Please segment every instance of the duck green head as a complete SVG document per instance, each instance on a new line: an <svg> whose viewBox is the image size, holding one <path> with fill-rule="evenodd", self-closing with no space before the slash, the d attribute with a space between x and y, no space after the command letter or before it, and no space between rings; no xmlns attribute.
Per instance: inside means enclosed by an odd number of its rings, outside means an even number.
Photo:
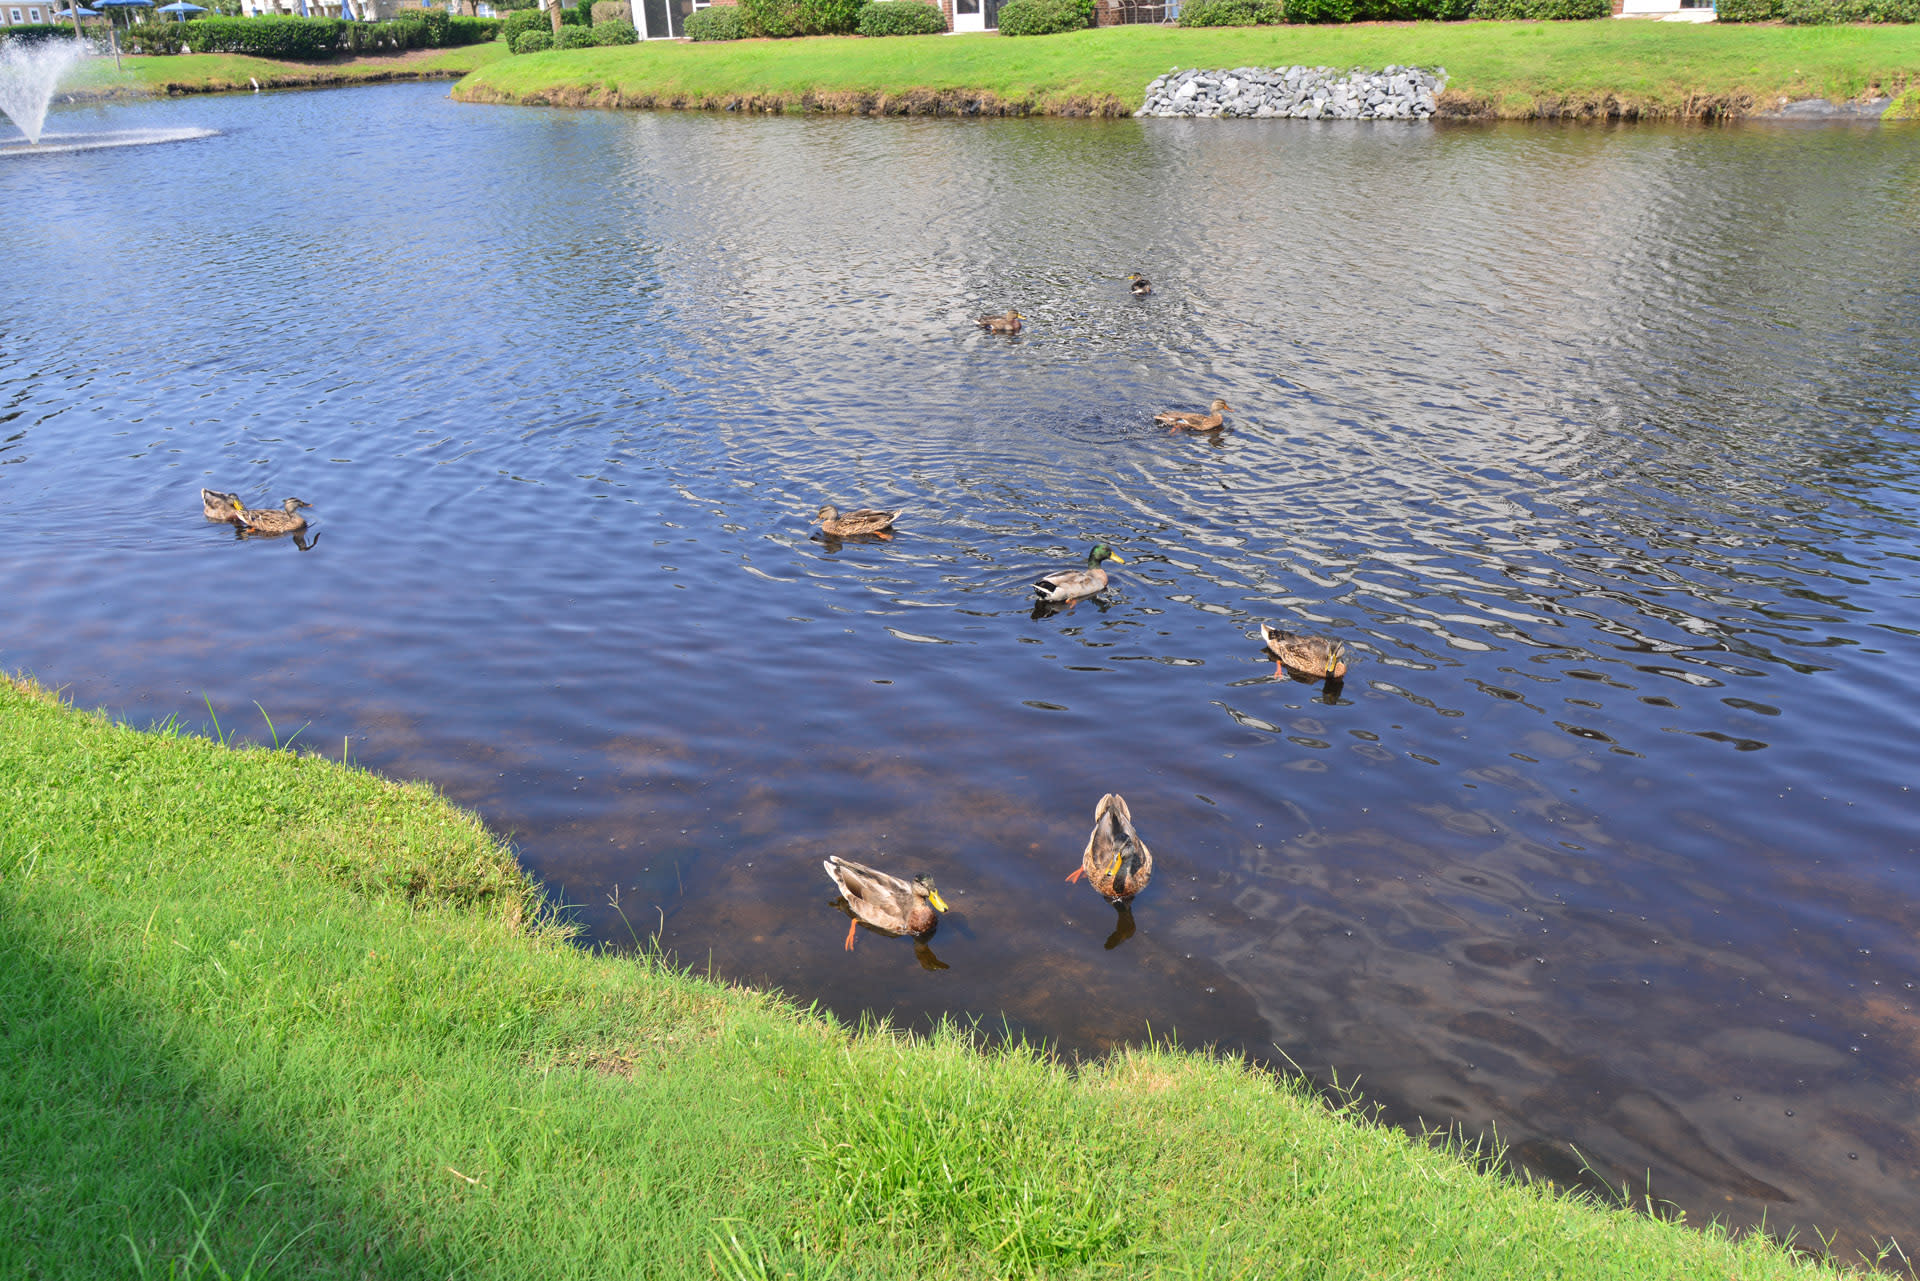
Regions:
<svg viewBox="0 0 1920 1281"><path fill-rule="evenodd" d="M922 874L915 877L913 884L916 894L925 898L936 911L945 912L950 910L946 902L941 898L930 877Z"/></svg>
<svg viewBox="0 0 1920 1281"><path fill-rule="evenodd" d="M1110 560L1117 564L1127 563L1105 543L1093 545L1089 555L1088 562L1089 568L1097 567L1101 561Z"/></svg>

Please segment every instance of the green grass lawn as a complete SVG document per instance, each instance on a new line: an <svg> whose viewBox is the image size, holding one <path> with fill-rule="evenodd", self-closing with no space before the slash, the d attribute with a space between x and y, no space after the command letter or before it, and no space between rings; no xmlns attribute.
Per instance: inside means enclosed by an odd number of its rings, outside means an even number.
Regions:
<svg viewBox="0 0 1920 1281"><path fill-rule="evenodd" d="M320 758L119 727L0 677L0 1275L11 1277L1061 1277L1784 1278L1834 1275L1755 1236L1736 1241L1519 1185L1239 1064L1168 1050L1135 1050L1073 1073L1024 1048L984 1052L951 1030L925 1039L844 1027L773 997L578 949L547 919L507 848L424 786L401 786Z"/></svg>
<svg viewBox="0 0 1920 1281"><path fill-rule="evenodd" d="M359 83L398 78L451 78L464 75L508 54L497 41L482 44L380 57L360 57L313 63L285 62L238 54L202 54L171 56L124 56L118 70L110 57L88 59L62 85L62 91L85 97L251 90L256 79L263 88Z"/></svg>
<svg viewBox="0 0 1920 1281"><path fill-rule="evenodd" d="M1697 115L1702 102L1770 103L1779 97L1849 99L1876 88L1892 92L1920 79L1920 26L1802 27L1599 21L1554 23L1442 23L1192 29L1134 26L1019 39L985 35L908 37L865 40L851 37L699 44L660 43L516 56L496 61L458 84L455 95L478 100L597 104L614 103L720 105L729 98L798 101L803 97L900 95L916 90L967 95L1054 111L1103 104L1132 111L1152 78L1172 67L1440 65L1450 73L1449 88L1512 116L1612 100L1654 115Z"/></svg>

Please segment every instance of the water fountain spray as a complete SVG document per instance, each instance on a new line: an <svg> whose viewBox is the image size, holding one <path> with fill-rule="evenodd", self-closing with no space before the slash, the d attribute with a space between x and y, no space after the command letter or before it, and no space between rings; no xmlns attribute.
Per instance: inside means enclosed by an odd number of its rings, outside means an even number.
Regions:
<svg viewBox="0 0 1920 1281"><path fill-rule="evenodd" d="M0 41L0 109L25 135L30 146L39 144L50 100L61 77L88 53L87 45L78 40L69 41L63 39L30 44L12 40Z"/></svg>

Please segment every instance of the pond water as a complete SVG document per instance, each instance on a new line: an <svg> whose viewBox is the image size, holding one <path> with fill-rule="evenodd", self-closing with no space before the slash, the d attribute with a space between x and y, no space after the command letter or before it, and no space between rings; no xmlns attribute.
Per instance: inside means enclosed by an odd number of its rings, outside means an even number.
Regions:
<svg viewBox="0 0 1920 1281"><path fill-rule="evenodd" d="M1399 1121L1498 1133L1533 1170L1645 1189L1701 1218L1832 1233L1847 1252L1920 1223L1920 867L1913 740L1920 713L1920 130L1778 125L1707 129L816 119L523 110L453 104L438 85L55 110L53 131L196 125L220 134L180 145L0 162L9 233L0 302L0 661L141 723L170 716L283 738L440 786L484 814L603 943L657 937L690 965L918 1027L947 1012L1086 1052L1173 1034L1358 1084ZM830 852L934 877L951 904L923 969L909 943L866 933L851 954L819 860ZM1159 863L1128 936L1090 889L1065 883L1104 791L1122 792ZM199 486L310 500L317 543L245 539L200 517ZM1354 660L1338 692L1277 678L1255 635L1262 620L1342 637ZM1080 562L1096 539L1127 558L1106 601L1032 619L1029 578ZM909 508L891 543L822 545L808 528L821 502ZM1238 410L1214 439L1167 434L1150 414L1222 396ZM1015 339L981 333L969 318L1016 305L1028 321Z"/></svg>

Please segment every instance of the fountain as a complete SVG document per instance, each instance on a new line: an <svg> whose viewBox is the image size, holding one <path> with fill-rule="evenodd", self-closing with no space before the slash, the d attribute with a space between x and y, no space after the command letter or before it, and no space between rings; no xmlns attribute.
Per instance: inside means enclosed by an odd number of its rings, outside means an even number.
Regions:
<svg viewBox="0 0 1920 1281"><path fill-rule="evenodd" d="M24 134L30 146L38 146L49 104L58 81L72 66L87 55L87 48L81 41L60 39L28 45L14 40L0 41L0 109Z"/></svg>

